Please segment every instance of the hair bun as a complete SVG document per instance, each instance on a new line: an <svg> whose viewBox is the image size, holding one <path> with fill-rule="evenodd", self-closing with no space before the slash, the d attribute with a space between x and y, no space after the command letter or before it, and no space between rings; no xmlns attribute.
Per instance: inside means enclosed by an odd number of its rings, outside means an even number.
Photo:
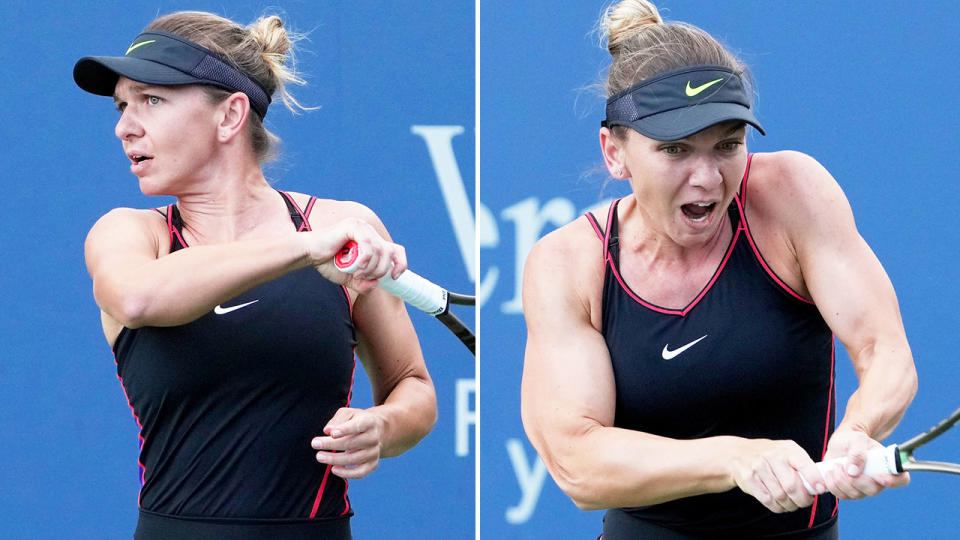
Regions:
<svg viewBox="0 0 960 540"><path fill-rule="evenodd" d="M277 15L270 15L261 17L249 25L248 29L252 38L260 45L265 55L269 55L284 58L291 48L291 42L283 25L282 19Z"/></svg>
<svg viewBox="0 0 960 540"><path fill-rule="evenodd" d="M614 5L610 5L604 12L601 25L606 38L608 51L614 58L618 57L623 48L623 44L651 25L663 24L663 20L655 6L647 0L624 0Z"/></svg>

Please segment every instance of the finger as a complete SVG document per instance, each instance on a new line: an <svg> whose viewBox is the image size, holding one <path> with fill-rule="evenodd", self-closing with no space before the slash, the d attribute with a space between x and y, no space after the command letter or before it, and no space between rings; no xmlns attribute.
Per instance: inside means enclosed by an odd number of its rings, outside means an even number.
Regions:
<svg viewBox="0 0 960 540"><path fill-rule="evenodd" d="M766 494L766 497L758 498L767 508L776 513L781 513L791 511L790 507L792 503L777 479L769 463L765 461L755 464L754 474L756 479L762 486L762 492Z"/></svg>
<svg viewBox="0 0 960 540"><path fill-rule="evenodd" d="M884 485L880 481L880 480L867 474L862 474L851 478L851 482L854 488L864 496L873 496L878 494L884 489Z"/></svg>
<svg viewBox="0 0 960 540"><path fill-rule="evenodd" d="M799 508L810 506L814 500L813 495L808 492L799 473L799 469L814 469L809 474L815 483L822 482L819 472L815 472L816 466L804 450L796 445L787 455L787 461L782 466L775 469L778 474L778 478L782 487L795 506Z"/></svg>
<svg viewBox="0 0 960 540"><path fill-rule="evenodd" d="M339 435L339 431L343 425L349 422L357 413L359 409L355 409L347 407L340 407L325 425L323 429L323 433L329 436L334 436L332 431L337 430Z"/></svg>
<svg viewBox="0 0 960 540"><path fill-rule="evenodd" d="M386 246L383 246L375 265L371 270L371 272L377 279L390 273L393 266L392 249Z"/></svg>
<svg viewBox="0 0 960 540"><path fill-rule="evenodd" d="M323 451L317 452L315 457L318 462L333 466L350 467L355 467L372 460L379 460L379 451L375 448L364 448L362 449L352 450L345 452L337 452Z"/></svg>
<svg viewBox="0 0 960 540"><path fill-rule="evenodd" d="M407 268L407 262L404 246L396 245L397 250L393 254L393 269L390 276L394 279L397 279Z"/></svg>
<svg viewBox="0 0 960 540"><path fill-rule="evenodd" d="M353 448L351 439L345 437L339 438L335 438L327 436L322 436L320 437L315 437L311 442L311 447L316 450L320 450L330 452L341 452L350 450Z"/></svg>
<svg viewBox="0 0 960 540"><path fill-rule="evenodd" d="M863 498L863 494L852 485L852 478L839 466L829 468L823 475L828 489L828 490L839 498L850 500L855 500Z"/></svg>
<svg viewBox="0 0 960 540"><path fill-rule="evenodd" d="M849 452L846 457L846 463L843 469L846 474L852 478L859 477L862 473L866 463L867 455L866 451L862 449L856 449Z"/></svg>
<svg viewBox="0 0 960 540"><path fill-rule="evenodd" d="M782 471L777 477L781 487L791 503L789 511L810 506L813 502L813 495L809 494L795 468L789 467Z"/></svg>
<svg viewBox="0 0 960 540"><path fill-rule="evenodd" d="M371 418L366 415L358 414L353 414L352 416L336 423L331 422L324 428L324 432L332 438L339 438L362 433L370 429L373 423Z"/></svg>
<svg viewBox="0 0 960 540"><path fill-rule="evenodd" d="M374 471L378 466L379 462L376 460L354 466L346 467L335 466L330 469L332 473L344 479L357 479L365 477Z"/></svg>
<svg viewBox="0 0 960 540"><path fill-rule="evenodd" d="M911 480L910 474L906 472L896 475L889 475L891 479L891 483L887 487L901 487L905 486L909 484Z"/></svg>
<svg viewBox="0 0 960 540"><path fill-rule="evenodd" d="M770 476L762 479L764 485L770 494L775 504L778 508L777 513L791 512L799 508L791 499L784 488L780 483L778 478L774 476Z"/></svg>

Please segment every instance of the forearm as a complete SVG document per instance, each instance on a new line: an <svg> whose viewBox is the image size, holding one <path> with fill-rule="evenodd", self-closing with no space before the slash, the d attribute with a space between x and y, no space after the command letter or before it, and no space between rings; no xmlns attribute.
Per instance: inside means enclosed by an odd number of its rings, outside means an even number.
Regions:
<svg viewBox="0 0 960 540"><path fill-rule="evenodd" d="M437 418L436 396L432 383L428 380L413 375L402 379L392 390L382 404L373 407L367 410L381 418L383 429L381 439L381 457L393 457L401 454L411 448L427 435L434 425Z"/></svg>
<svg viewBox="0 0 960 540"><path fill-rule="evenodd" d="M904 339L890 343L877 342L853 353L855 366L863 366L858 371L860 382L858 389L854 392L848 401L846 411L838 429L851 429L861 431L876 440L883 440L892 432L901 419L916 392L917 386L917 377L909 346Z"/></svg>
<svg viewBox="0 0 960 540"><path fill-rule="evenodd" d="M689 440L675 440L644 433L609 427L596 427L580 437L571 440L556 452L541 452L554 479L579 507L586 510L622 507L644 506L696 495L724 492L735 487L729 464L741 453L739 449L747 441L733 437L718 437Z"/></svg>
<svg viewBox="0 0 960 540"><path fill-rule="evenodd" d="M94 293L100 308L128 327L180 325L196 320L214 306L258 285L300 268L308 266L307 252L301 239L293 233L273 239L248 240L208 246L194 246L142 264L123 275L114 274L102 279L94 278Z"/></svg>

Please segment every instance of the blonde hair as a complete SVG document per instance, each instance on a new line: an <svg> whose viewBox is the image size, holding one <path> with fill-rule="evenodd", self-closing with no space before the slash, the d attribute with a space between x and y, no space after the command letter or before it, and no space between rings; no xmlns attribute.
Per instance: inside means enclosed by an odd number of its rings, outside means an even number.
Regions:
<svg viewBox="0 0 960 540"><path fill-rule="evenodd" d="M246 27L232 21L211 13L196 11L182 11L158 17L144 29L163 31L178 35L215 52L264 89L268 95L278 97L291 112L309 109L300 104L288 91L286 84L306 84L296 72L293 45L301 36L286 30L280 17L276 15L263 16ZM248 127L251 138L252 150L260 163L273 159L280 140L266 128L258 114L251 114L248 118ZM221 101L233 92L210 86L203 87L214 104Z"/></svg>
<svg viewBox="0 0 960 540"><path fill-rule="evenodd" d="M746 84L750 85L748 69L742 62L705 31L695 26L680 22L664 22L655 6L647 0L623 0L616 4L612 4L604 10L600 23L600 30L613 60L608 71L605 88L608 98L644 80L663 72L696 65L717 65L729 68L745 79Z"/></svg>

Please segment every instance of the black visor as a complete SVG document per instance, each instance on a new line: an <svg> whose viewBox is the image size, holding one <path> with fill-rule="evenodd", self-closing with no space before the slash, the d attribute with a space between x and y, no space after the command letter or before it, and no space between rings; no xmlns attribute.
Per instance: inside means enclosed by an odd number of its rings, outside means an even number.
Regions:
<svg viewBox="0 0 960 540"><path fill-rule="evenodd" d="M600 124L606 127L627 126L652 139L664 141L681 139L721 122L740 120L753 126L762 134L766 134L751 110L752 103L742 78L728 68L707 65L684 68L664 73L645 80L608 99L606 107L606 119Z"/></svg>
<svg viewBox="0 0 960 540"><path fill-rule="evenodd" d="M196 84L210 85L229 91L239 91L247 95L254 111L263 119L271 100L269 93L214 52L175 34L157 31L148 31L140 34L122 57L84 57L77 62L73 70L74 80L80 88L97 95L112 96L120 76L142 83L161 86Z"/></svg>

